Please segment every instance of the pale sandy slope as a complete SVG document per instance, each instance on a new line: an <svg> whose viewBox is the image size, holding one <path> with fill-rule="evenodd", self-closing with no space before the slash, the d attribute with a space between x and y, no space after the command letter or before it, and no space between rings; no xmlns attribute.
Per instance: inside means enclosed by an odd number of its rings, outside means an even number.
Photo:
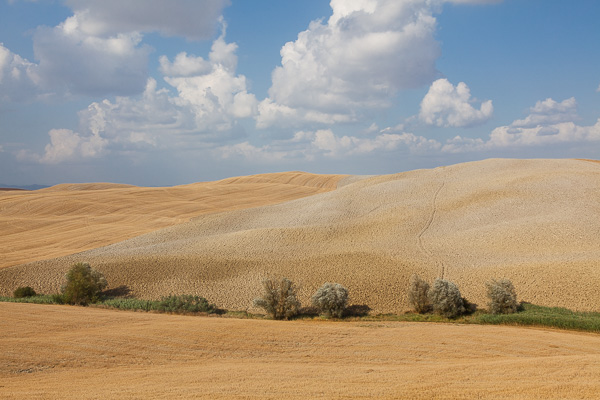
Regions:
<svg viewBox="0 0 600 400"><path fill-rule="evenodd" d="M318 398L389 399L597 399L600 391L600 335L510 327L368 322L288 322L161 315L74 307L0 303L0 398L5 399L310 399Z"/></svg>
<svg viewBox="0 0 600 400"><path fill-rule="evenodd" d="M183 186L150 188L105 183L83 184L64 184L37 191L0 191L0 268L32 261L62 256L118 242L145 233L183 222L199 215L278 203L334 189L343 175L317 175L299 172L267 174L225 179L221 181L197 183Z"/></svg>
<svg viewBox="0 0 600 400"><path fill-rule="evenodd" d="M301 299L306 305L310 295L325 281L335 281L349 287L353 304L367 304L376 312L401 312L407 308L406 293L409 278L415 271L428 281L440 276L457 282L465 297L485 307L485 280L507 277L513 281L522 300L544 305L564 306L582 310L598 310L600 300L600 164L576 160L488 160L428 170L421 170L342 183L337 190L276 205L203 216L186 223L71 257L0 270L0 282L4 293L25 282L44 291L58 290L64 273L74 261L88 261L104 272L112 286L128 285L136 296L154 298L171 293L193 293L205 296L220 306L230 309L247 309L260 291L260 281L266 277L288 277L301 285Z"/></svg>

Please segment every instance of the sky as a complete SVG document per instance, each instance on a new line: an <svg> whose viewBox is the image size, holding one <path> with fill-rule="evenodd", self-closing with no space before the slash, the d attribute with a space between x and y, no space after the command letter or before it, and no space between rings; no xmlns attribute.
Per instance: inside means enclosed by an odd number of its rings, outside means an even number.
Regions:
<svg viewBox="0 0 600 400"><path fill-rule="evenodd" d="M600 158L600 1L591 0L175 0L0 0L0 182L11 185L52 184L72 182L110 182L149 186L167 186L260 173L298 170L315 173L387 174L492 158Z"/></svg>

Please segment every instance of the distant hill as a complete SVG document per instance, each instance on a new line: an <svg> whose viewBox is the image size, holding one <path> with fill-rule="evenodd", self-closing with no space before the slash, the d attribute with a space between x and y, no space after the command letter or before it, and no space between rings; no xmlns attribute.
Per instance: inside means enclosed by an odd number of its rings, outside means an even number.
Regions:
<svg viewBox="0 0 600 400"><path fill-rule="evenodd" d="M11 185L0 183L0 190L26 190L31 191L47 188L50 186L44 185Z"/></svg>

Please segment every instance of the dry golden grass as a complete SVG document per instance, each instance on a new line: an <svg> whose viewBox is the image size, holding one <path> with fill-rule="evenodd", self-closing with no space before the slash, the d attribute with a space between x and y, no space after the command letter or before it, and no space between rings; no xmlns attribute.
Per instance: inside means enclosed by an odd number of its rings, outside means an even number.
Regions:
<svg viewBox="0 0 600 400"><path fill-rule="evenodd" d="M251 399L373 398L382 399L596 399L600 390L600 335L509 327L414 323L372 322L333 323L310 321L286 322L178 316L115 311L77 307L0 303L0 398L5 399Z"/></svg>
<svg viewBox="0 0 600 400"><path fill-rule="evenodd" d="M334 189L343 175L316 175L298 172L287 172L225 179L221 181L162 188L148 188L106 183L82 184L64 184L37 191L0 191L0 268L24 263L67 255L117 242L165 227L187 221L192 217L204 214L241 209L282 202Z"/></svg>
<svg viewBox="0 0 600 400"><path fill-rule="evenodd" d="M352 177L341 181L337 190L279 204L201 216L190 221L105 247L66 257L0 270L0 294L8 294L18 286L29 285L41 293L58 291L66 269L74 262L87 261L104 272L112 287L127 285L137 297L155 298L172 293L198 294L227 309L251 309L252 300L260 294L260 281L267 277L288 277L301 286L300 299L305 304L317 288L327 281L339 282L349 289L352 303L369 305L375 312L402 312L408 308L406 291L411 274L418 273L426 280L443 277L454 281L468 299L485 308L485 282L493 278L510 278L514 284L521 300L548 306L562 306L579 310L598 310L600 302L600 167L597 163L575 160L488 160L433 169L360 179Z"/></svg>

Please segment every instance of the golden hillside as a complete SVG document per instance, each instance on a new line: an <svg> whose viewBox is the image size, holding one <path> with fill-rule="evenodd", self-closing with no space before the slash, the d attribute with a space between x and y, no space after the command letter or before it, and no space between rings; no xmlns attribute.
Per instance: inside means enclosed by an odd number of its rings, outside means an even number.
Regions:
<svg viewBox="0 0 600 400"><path fill-rule="evenodd" d="M335 281L349 287L352 303L369 305L375 312L401 312L407 308L406 291L411 274L418 273L428 281L442 276L458 284L464 296L481 306L485 305L485 280L506 277L513 281L522 300L544 305L566 306L581 310L599 309L600 299L600 164L578 160L500 160L496 159L362 179L346 178L336 190L279 204L201 216L190 221L108 246L72 256L0 270L0 285L4 294L22 284L30 284L44 292L58 290L64 273L73 262L87 261L104 272L112 286L127 285L139 297L154 298L173 293L199 294L228 309L247 309L260 291L260 281L266 277L288 277L300 285L303 303L325 281Z"/></svg>
<svg viewBox="0 0 600 400"><path fill-rule="evenodd" d="M67 255L125 240L155 230L187 221L191 218L199 215L278 203L335 189L338 181L344 177L340 175L317 175L299 172L288 172L231 178L220 181L169 187L150 188L108 183L76 184L63 184L36 191L10 191L0 192L0 252L3 256L0 262L0 268L23 263Z"/></svg>

